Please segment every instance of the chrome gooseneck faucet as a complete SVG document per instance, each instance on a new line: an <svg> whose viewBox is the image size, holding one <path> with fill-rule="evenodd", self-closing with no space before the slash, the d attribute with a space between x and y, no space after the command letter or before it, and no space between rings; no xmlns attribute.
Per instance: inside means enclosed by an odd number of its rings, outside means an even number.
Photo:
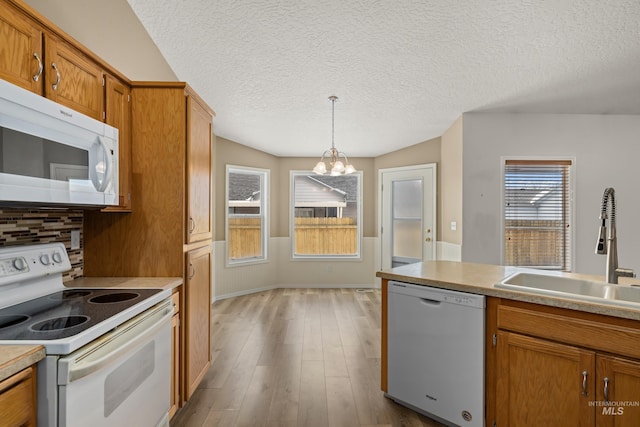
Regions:
<svg viewBox="0 0 640 427"><path fill-rule="evenodd" d="M602 198L602 203L600 216L601 224L599 228L599 234L595 252L597 254L607 254L606 267L606 278L608 283L614 284L618 284L618 277L636 277L632 269L618 268L616 228L616 215L615 192L614 188L609 187L604 190ZM607 232L606 221L608 217L606 212L610 201L611 204L609 227L609 232L607 237Z"/></svg>

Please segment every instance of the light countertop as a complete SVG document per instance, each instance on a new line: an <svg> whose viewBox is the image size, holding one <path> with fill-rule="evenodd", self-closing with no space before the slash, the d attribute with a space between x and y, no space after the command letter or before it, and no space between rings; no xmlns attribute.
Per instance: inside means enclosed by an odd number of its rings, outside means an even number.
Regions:
<svg viewBox="0 0 640 427"><path fill-rule="evenodd" d="M426 261L386 270L378 271L376 276L381 278L434 287L495 297L522 301L624 318L640 320L640 309L621 307L595 302L574 299L569 296L565 297L548 296L497 288L494 285L509 276L521 271L535 271L535 270L484 264L449 261ZM562 276L590 280L603 281L603 276L588 275L575 273L561 273ZM638 283L638 279L630 279L620 278L621 283Z"/></svg>
<svg viewBox="0 0 640 427"><path fill-rule="evenodd" d="M46 356L44 347L40 345L0 345L0 381L2 381L43 359Z"/></svg>
<svg viewBox="0 0 640 427"><path fill-rule="evenodd" d="M183 283L182 277L83 277L64 283L65 287L74 288L149 288L170 289L176 288Z"/></svg>

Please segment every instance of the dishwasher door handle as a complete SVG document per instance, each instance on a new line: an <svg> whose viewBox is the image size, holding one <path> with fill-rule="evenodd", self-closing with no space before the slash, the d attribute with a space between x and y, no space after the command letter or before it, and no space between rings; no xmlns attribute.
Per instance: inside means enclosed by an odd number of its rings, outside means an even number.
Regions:
<svg viewBox="0 0 640 427"><path fill-rule="evenodd" d="M438 306L442 303L441 301L425 298L420 298L421 302L426 305L434 306Z"/></svg>

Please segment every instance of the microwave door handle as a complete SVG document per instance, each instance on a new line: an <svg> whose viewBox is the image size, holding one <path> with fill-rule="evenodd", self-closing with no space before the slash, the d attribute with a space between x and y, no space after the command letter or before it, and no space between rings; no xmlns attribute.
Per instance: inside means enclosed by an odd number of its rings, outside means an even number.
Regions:
<svg viewBox="0 0 640 427"><path fill-rule="evenodd" d="M90 151L90 156L94 159L88 163L90 163L89 172L89 176L96 191L100 192L104 192L111 180L110 177L112 166L112 161L110 151L106 146L100 136L93 145ZM96 171L96 167L98 164L99 152L101 152L104 162L103 180L101 181L98 176L98 172Z"/></svg>

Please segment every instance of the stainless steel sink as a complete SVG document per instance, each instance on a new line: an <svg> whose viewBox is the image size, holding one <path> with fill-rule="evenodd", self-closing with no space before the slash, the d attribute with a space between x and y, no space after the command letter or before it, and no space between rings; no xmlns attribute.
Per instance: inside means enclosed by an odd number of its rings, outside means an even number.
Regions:
<svg viewBox="0 0 640 427"><path fill-rule="evenodd" d="M640 287L624 285L566 277L551 272L547 273L543 272L537 273L522 272L509 276L494 286L497 288L506 289L529 293L562 297L588 301L593 301L605 304L627 307L640 308Z"/></svg>

